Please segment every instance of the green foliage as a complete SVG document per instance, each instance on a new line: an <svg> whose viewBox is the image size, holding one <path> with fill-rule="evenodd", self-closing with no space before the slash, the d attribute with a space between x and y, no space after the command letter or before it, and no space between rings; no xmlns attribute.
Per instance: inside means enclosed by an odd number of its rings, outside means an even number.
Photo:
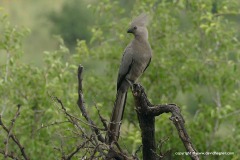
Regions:
<svg viewBox="0 0 240 160"><path fill-rule="evenodd" d="M108 118L111 112L116 92L116 81L119 64L124 48L133 37L126 34L127 27L132 17L144 11L151 15L151 20L148 27L150 42L154 53L151 64L140 80L153 104L176 103L180 106L186 122L186 127L193 143L199 152L232 152L236 154L229 156L209 156L209 159L239 159L240 124L238 118L240 102L239 98L240 94L239 90L240 86L239 79L240 61L239 2L235 0L215 1L216 0L194 1L175 0L169 1L164 0L158 1L146 0L142 1L136 0L134 4L124 8L119 1L104 0L100 2L95 2L90 6L99 17L95 25L90 28L92 35L85 38L75 32L83 29L85 34L89 33L85 26L76 25L76 30L69 22L80 22L70 15L70 11L80 10L77 5L70 9L76 2L72 0L58 17L56 22L64 24L68 29L60 32L79 35L74 39L68 39L62 35L67 44L76 43L76 53L72 55L62 40L58 38L59 50L45 52L44 66L40 68L24 64L14 57L20 53L22 38L25 34L25 31L9 25L6 18L2 17L0 22L1 29L0 40L1 54L11 54L9 61L1 65L0 80L0 104L4 122L9 123L14 114L17 103L22 105L21 115L17 120L14 131L25 147L28 154L35 159L55 159L57 154L60 158L60 153L52 148L65 144L63 150L68 152L73 150L75 145L82 141L77 137L73 137L73 131L78 132L76 128L67 123L56 125L38 130L41 126L66 120L58 105L51 100L51 96L57 96L62 100L69 112L81 118L80 113L76 105L77 95L77 78L76 71L79 64L83 65L85 69L83 82L85 103L90 114L99 126L100 125L95 107L98 106L102 115ZM140 134L131 94L129 94L125 111L120 142L131 153L135 151L141 143ZM188 159L187 155L181 158L173 153L185 150L174 127L168 119L170 115L166 114L156 118L156 132L157 140L169 138L163 145L162 151L172 150L172 159ZM11 142L11 150L19 152ZM0 140L3 141L6 135L0 133ZM1 142L0 148L5 148ZM81 157L81 152L77 156Z"/></svg>

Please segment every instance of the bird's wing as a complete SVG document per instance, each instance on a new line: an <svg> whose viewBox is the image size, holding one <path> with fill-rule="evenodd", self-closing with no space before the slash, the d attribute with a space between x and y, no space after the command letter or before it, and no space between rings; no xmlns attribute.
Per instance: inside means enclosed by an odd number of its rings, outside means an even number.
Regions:
<svg viewBox="0 0 240 160"><path fill-rule="evenodd" d="M148 67L150 65L151 59L152 58L150 58L146 67L143 72L145 72L145 71Z"/></svg>
<svg viewBox="0 0 240 160"><path fill-rule="evenodd" d="M121 85L122 81L124 80L126 76L129 72L133 63L133 57L132 55L133 53L131 45L128 45L125 50L123 55L119 70L118 74L117 87L117 91Z"/></svg>

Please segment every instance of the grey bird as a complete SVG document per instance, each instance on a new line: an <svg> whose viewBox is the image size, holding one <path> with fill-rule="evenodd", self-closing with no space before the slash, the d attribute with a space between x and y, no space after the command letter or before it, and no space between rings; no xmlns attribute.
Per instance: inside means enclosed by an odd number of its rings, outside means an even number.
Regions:
<svg viewBox="0 0 240 160"><path fill-rule="evenodd" d="M152 55L151 47L148 41L148 31L146 27L148 19L146 13L140 15L132 21L131 25L127 32L128 33L132 33L134 36L134 38L128 45L125 49L123 55L118 74L117 85L117 93L116 98L109 125L108 132L108 144L118 140L120 132L120 127L123 116L125 106L126 102L128 88L141 76L146 69L150 63Z"/></svg>

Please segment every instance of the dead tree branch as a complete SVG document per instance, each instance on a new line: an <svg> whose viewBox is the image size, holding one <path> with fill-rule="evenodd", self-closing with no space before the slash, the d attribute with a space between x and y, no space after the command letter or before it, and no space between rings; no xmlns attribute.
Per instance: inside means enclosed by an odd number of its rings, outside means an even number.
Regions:
<svg viewBox="0 0 240 160"><path fill-rule="evenodd" d="M164 113L168 113L171 112L172 114L170 118L177 130L180 138L182 141L187 151L187 152L192 153L188 155L194 160L199 160L198 154L194 154L196 153L196 149L195 148L191 142L186 130L184 126L184 120L180 112L180 110L178 106L174 104L158 105L152 105L147 98L147 96L145 92L144 93L144 88L139 84L134 84L133 87L132 92L134 97L136 108L142 135L143 151L143 159L145 160L149 159L153 160L157 159L156 154L155 156L156 151L155 136L155 117L160 115Z"/></svg>
<svg viewBox="0 0 240 160"><path fill-rule="evenodd" d="M90 125L91 123L91 128L95 133L96 134L99 141L103 143L104 141L105 143L105 140L101 134L99 129L96 127L94 126L96 126L94 122L89 118L91 117L89 117L84 104L83 94L82 85L82 81L83 77L82 79L83 66L80 65L78 69L78 99L77 103L79 108L82 113L82 114L87 121L88 121Z"/></svg>

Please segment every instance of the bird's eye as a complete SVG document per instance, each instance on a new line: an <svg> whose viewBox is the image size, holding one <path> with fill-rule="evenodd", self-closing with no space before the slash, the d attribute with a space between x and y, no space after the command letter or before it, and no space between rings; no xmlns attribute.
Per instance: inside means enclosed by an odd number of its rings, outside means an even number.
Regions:
<svg viewBox="0 0 240 160"><path fill-rule="evenodd" d="M137 28L135 25L133 29L136 30Z"/></svg>

